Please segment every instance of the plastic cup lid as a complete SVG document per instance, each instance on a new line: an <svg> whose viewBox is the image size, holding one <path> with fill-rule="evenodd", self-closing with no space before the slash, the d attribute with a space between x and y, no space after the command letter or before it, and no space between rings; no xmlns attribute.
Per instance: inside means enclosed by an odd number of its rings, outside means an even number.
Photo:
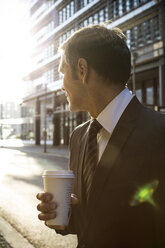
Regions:
<svg viewBox="0 0 165 248"><path fill-rule="evenodd" d="M74 175L72 170L60 170L54 171L44 170L42 176L45 177L51 177L66 178L74 178Z"/></svg>

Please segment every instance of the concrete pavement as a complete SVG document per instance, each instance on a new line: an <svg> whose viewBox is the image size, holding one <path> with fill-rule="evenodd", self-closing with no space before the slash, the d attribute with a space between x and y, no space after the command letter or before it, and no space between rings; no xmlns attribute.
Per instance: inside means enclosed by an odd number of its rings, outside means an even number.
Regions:
<svg viewBox="0 0 165 248"><path fill-rule="evenodd" d="M53 156L60 157L69 158L69 151L67 146L61 146L55 147L50 144L47 144L46 149L46 154L44 151L44 146L43 144L39 145L35 145L34 142L30 141L25 141L17 139L11 139L7 140L1 140L0 142L0 146L1 148L5 148L18 149L22 151L36 153L41 154L45 154L45 156Z"/></svg>
<svg viewBox="0 0 165 248"><path fill-rule="evenodd" d="M3 144L1 142L1 147L4 148L12 149L16 149L26 153L33 153L35 154L44 156L45 158L52 157L62 157L68 159L69 157L69 151L67 147L54 147L51 145L47 145L47 151L48 152L44 153L44 147L43 145L39 146L18 140L7 140L9 141L4 141ZM34 246L29 243L20 233L16 231L16 229L11 226L6 220L1 217L0 218L0 248L34 248Z"/></svg>
<svg viewBox="0 0 165 248"><path fill-rule="evenodd" d="M9 244L4 238L1 234L0 232L0 247L3 248L12 248Z"/></svg>
<svg viewBox="0 0 165 248"><path fill-rule="evenodd" d="M34 246L33 246L19 233L4 219L1 216L0 218L0 248L34 248Z"/></svg>

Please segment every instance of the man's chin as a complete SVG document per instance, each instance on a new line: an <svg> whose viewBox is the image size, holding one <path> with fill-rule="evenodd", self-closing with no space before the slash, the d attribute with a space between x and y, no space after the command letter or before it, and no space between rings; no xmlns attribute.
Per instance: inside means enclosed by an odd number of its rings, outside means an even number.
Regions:
<svg viewBox="0 0 165 248"><path fill-rule="evenodd" d="M72 112L78 112L81 111L76 108L72 107L71 107L68 109Z"/></svg>
<svg viewBox="0 0 165 248"><path fill-rule="evenodd" d="M81 111L81 110L77 108L78 107L72 105L72 104L69 103L69 110L72 112L77 112Z"/></svg>

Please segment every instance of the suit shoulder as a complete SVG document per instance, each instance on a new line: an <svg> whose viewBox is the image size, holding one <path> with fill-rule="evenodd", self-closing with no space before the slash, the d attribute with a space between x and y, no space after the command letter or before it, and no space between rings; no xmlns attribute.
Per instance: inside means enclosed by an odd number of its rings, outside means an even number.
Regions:
<svg viewBox="0 0 165 248"><path fill-rule="evenodd" d="M153 142L153 143L162 145L162 142L164 142L165 136L165 114L160 113L148 108L144 108L140 117L139 122L139 126L144 137L148 136L148 141L151 141L152 138Z"/></svg>
<svg viewBox="0 0 165 248"><path fill-rule="evenodd" d="M77 133L82 131L88 128L90 121L90 120L87 121L77 126L73 131L73 133Z"/></svg>
<svg viewBox="0 0 165 248"><path fill-rule="evenodd" d="M148 108L144 108L144 114L145 118L149 119L151 121L151 125L152 124L165 127L165 114L158 112Z"/></svg>
<svg viewBox="0 0 165 248"><path fill-rule="evenodd" d="M79 125L75 128L71 134L70 139L70 146L71 144L71 143L75 143L75 142L79 141L79 138L83 137L83 136L86 132L89 125L90 121L86 121L86 122Z"/></svg>

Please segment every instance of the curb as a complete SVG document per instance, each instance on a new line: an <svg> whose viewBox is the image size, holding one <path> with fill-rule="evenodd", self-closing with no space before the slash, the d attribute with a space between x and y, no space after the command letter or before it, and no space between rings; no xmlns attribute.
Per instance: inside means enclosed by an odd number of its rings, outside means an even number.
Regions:
<svg viewBox="0 0 165 248"><path fill-rule="evenodd" d="M4 238L12 247L13 248L36 248L31 244L19 233L5 220L1 217L0 218L0 231Z"/></svg>

